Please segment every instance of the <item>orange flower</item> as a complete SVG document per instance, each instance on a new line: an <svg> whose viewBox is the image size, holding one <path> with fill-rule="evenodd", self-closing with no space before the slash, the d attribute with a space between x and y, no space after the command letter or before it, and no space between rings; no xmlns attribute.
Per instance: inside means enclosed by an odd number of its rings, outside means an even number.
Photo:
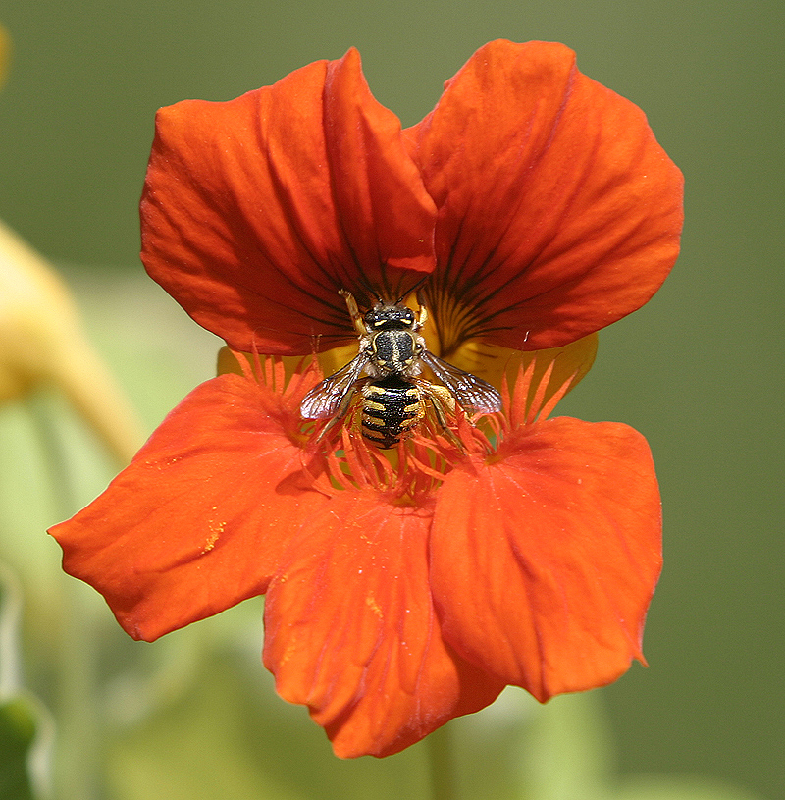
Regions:
<svg viewBox="0 0 785 800"><path fill-rule="evenodd" d="M198 387L169 415L125 471L88 508L51 530L65 550L64 569L99 589L128 633L147 640L266 592L264 660L285 700L306 705L342 757L399 752L450 719L489 705L506 683L523 686L543 702L555 693L593 688L617 678L641 652L642 626L660 567L659 498L650 453L643 437L624 425L547 417L557 401L591 364L595 331L641 306L658 288L676 257L681 223L681 176L656 143L640 109L577 72L572 52L558 44L494 42L479 50L448 85L433 114L408 131L369 94L355 50L337 62L317 62L279 82L226 103L187 101L160 112L141 208L144 264L152 276L177 298L192 317L234 347L239 367ZM474 427L457 407L448 434L427 416L390 459L362 440L353 411L321 441L300 414L300 401L322 376L317 367L280 358L322 352L358 340L339 290L353 293L361 308L405 296L417 286L432 316L427 345L452 363L498 382L505 407Z"/></svg>

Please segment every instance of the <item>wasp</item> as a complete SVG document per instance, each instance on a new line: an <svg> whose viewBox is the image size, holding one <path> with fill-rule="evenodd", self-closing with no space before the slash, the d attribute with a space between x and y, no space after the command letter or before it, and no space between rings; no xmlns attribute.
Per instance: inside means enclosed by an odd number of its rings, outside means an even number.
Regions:
<svg viewBox="0 0 785 800"><path fill-rule="evenodd" d="M310 419L331 419L319 437L343 419L358 392L362 398L361 430L364 437L380 449L390 449L415 429L424 417L429 401L443 430L455 444L455 438L447 429L447 413L454 410L456 402L467 412L497 412L501 406L501 398L497 390L487 382L446 362L429 351L420 332L427 319L427 309L421 304L417 314L402 302L403 298L391 303L381 299L362 316L353 295L344 290L340 290L359 339L359 353L339 370L322 381L305 396L300 407L301 416ZM419 377L424 365L429 367L443 387Z"/></svg>

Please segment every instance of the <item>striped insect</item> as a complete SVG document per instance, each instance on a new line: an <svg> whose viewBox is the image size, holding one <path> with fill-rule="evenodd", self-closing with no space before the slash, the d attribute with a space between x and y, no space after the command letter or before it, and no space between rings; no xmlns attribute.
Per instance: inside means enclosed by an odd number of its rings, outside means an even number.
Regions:
<svg viewBox="0 0 785 800"><path fill-rule="evenodd" d="M447 426L447 416L458 403L467 413L499 411L502 401L497 390L487 382L446 362L429 351L420 332L427 320L427 309L421 305L417 314L399 299L392 304L381 299L362 316L351 293L341 290L359 339L359 352L350 362L315 386L303 399L299 410L305 419L330 419L321 436L344 418L358 392L362 395L361 431L366 439L381 449L390 449L414 430L425 416L428 402L432 406L438 423L451 440L456 441ZM423 365L429 367L443 386L420 377Z"/></svg>

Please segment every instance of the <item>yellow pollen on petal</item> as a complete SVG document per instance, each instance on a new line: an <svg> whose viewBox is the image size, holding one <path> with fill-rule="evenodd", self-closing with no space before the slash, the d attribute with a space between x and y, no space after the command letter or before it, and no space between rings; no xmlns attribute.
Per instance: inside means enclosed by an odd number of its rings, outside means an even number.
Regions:
<svg viewBox="0 0 785 800"><path fill-rule="evenodd" d="M383 612L374 597L368 596L366 599L366 605L379 619L383 619Z"/></svg>
<svg viewBox="0 0 785 800"><path fill-rule="evenodd" d="M201 552L202 556L214 549L216 543L225 530L226 522L217 522L212 519L208 519L208 526L211 532L207 539L204 547ZM217 506L214 506L212 510L217 511Z"/></svg>
<svg viewBox="0 0 785 800"><path fill-rule="evenodd" d="M297 646L293 643L287 647L285 651L279 659L279 664L282 666L289 662L294 654L295 655L297 650Z"/></svg>
<svg viewBox="0 0 785 800"><path fill-rule="evenodd" d="M203 555L209 552L214 548L216 543L225 529L225 523L221 523L217 525L211 524L212 532L208 538L202 552Z"/></svg>

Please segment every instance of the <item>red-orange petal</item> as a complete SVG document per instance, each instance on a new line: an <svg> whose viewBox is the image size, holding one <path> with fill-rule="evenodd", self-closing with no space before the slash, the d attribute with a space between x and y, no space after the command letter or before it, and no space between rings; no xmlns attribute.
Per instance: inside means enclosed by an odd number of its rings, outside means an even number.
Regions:
<svg viewBox="0 0 785 800"><path fill-rule="evenodd" d="M512 684L523 686L542 702L558 693L592 688L612 681L626 670L634 657L642 660L641 643L644 621L661 565L659 495L650 452L644 437L627 426L614 423L589 423L569 418L556 418L528 427L487 464L479 460L459 466L447 476L438 498L431 544L431 581L446 640L464 657Z"/></svg>
<svg viewBox="0 0 785 800"><path fill-rule="evenodd" d="M683 176L656 142L643 112L635 105L577 71L574 52L561 44L540 42L520 44L499 40L480 48L448 84L434 112L405 134L439 210L436 236L439 267L423 292L440 329L455 328L452 341L443 343L445 351L464 339L481 338L497 345L527 350L562 346L604 327L643 305L659 287L677 257L682 221Z"/></svg>
<svg viewBox="0 0 785 800"><path fill-rule="evenodd" d="M312 63L282 80L227 102L185 101L160 110L141 204L142 258L150 275L175 297L195 320L239 350L281 354L308 354L354 337L339 289L351 290L366 306L377 292L394 298L434 268L434 205L402 141L398 118L373 98L362 74L359 55L353 48L340 61Z"/></svg>
<svg viewBox="0 0 785 800"><path fill-rule="evenodd" d="M504 683L458 658L443 641L428 585L427 542L431 514L427 509L390 505L373 492L347 491L336 495L330 506L315 514L287 554L287 566L270 585L265 608L265 664L276 676L278 693L290 702L307 705L314 720L325 727L338 757L387 756L411 745L453 717L479 710L494 700Z"/></svg>
<svg viewBox="0 0 785 800"><path fill-rule="evenodd" d="M218 613L247 598L264 592L290 536L296 531L302 520L328 501L326 497L296 485L302 451L288 438L285 422L288 413L281 398L253 381L236 375L223 375L196 388L166 419L134 459L101 496L69 520L50 529L64 550L64 569L99 590L122 625L133 638L149 640L201 618Z"/></svg>

